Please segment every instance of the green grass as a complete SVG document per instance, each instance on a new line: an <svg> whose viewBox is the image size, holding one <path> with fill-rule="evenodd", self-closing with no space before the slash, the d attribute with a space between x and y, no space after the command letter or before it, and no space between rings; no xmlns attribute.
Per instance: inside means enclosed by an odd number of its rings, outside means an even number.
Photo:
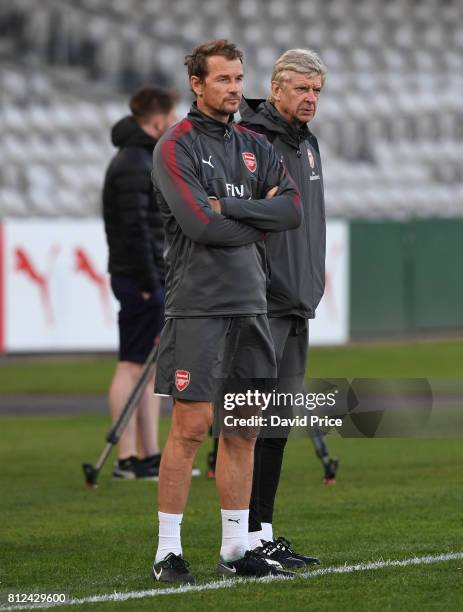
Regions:
<svg viewBox="0 0 463 612"><path fill-rule="evenodd" d="M73 597L155 588L149 573L155 547L157 484L145 482L114 482L110 479L110 458L100 478L100 487L92 492L83 488L82 461L95 461L102 449L110 417L92 415L52 417L0 417L0 592L64 592ZM342 459L337 486L328 489L321 484L321 469L308 439L296 436L288 443L276 510L275 531L290 538L297 549L321 556L324 567L383 559L399 559L463 550L463 479L462 475L463 447L460 438L434 439L343 439L334 435L327 438L331 451ZM118 603L104 603L62 608L72 610L246 610L389 611L463 610L463 560L430 565L413 566L264 584L238 584L230 589L164 596ZM407 377L454 378L454 390L460 397L463 362L463 342L410 343L310 349L309 373L314 377ZM108 357L78 358L7 359L0 361L0 390L5 393L106 393L116 361ZM185 553L200 584L214 580L220 535L219 506L214 484L202 477L194 480L184 521L183 538ZM204 468L208 443L198 455L197 466ZM166 437L169 419L162 419L162 437Z"/></svg>
<svg viewBox="0 0 463 612"><path fill-rule="evenodd" d="M98 490L84 490L80 464L85 460L96 461L109 420L103 416L0 418L1 504L0 591L64 592L73 597L154 588L149 572L155 545L156 522L155 517L157 484L146 482L112 482L109 462L102 473ZM338 484L330 489L321 485L321 470L308 439L296 438L288 443L276 512L276 531L290 538L298 549L320 555L324 566L391 558L396 559L463 550L463 493L461 469L463 446L460 440L357 440L329 437L330 449L342 459ZM120 603L92 604L66 609L105 610L230 610L235 609L356 610L454 610L463 608L463 560L432 565L389 569L268 584L242 584L226 590L164 596ZM214 580L220 534L219 510L214 484L202 477L194 480L184 523L183 539L185 552L200 583ZM208 444L202 448L196 464L204 468ZM162 419L162 432L165 437L169 419Z"/></svg>
<svg viewBox="0 0 463 612"><path fill-rule="evenodd" d="M411 343L377 344L373 345L367 344L353 346L310 349L308 373L314 378L325 377L349 378L354 377L433 377L438 378L463 377L463 342L416 342ZM67 393L100 394L106 393L115 367L115 358L102 356L89 358L73 358L72 357L5 359L0 362L0 389L4 394L23 393Z"/></svg>
<svg viewBox="0 0 463 612"><path fill-rule="evenodd" d="M344 347L314 348L309 353L309 366L308 371L312 377L334 377L339 376L345 378L360 377L364 378L393 377L431 377L440 378L463 377L463 341L445 342L421 342L417 341L408 343L376 344L363 344Z"/></svg>
<svg viewBox="0 0 463 612"><path fill-rule="evenodd" d="M10 361L6 357L0 364L0 389L3 394L27 393L48 394L98 394L107 393L116 363L115 358L106 356L98 357L64 357L16 358Z"/></svg>

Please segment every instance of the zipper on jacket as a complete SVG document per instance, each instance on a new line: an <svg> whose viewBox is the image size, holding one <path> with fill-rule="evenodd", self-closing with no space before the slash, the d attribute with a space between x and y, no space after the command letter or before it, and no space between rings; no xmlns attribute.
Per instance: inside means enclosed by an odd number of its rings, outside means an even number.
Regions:
<svg viewBox="0 0 463 612"><path fill-rule="evenodd" d="M230 130L227 128L225 128L224 136L224 140L225 150L229 149L230 148L231 140L232 135Z"/></svg>
<svg viewBox="0 0 463 612"><path fill-rule="evenodd" d="M301 142L303 142L303 138L302 138L300 133L298 133L297 138L298 141L297 156L299 159L302 155L301 148Z"/></svg>
<svg viewBox="0 0 463 612"><path fill-rule="evenodd" d="M311 273L311 302L310 306L311 314L314 315L314 279L313 258L312 245L310 231L311 214L312 210L311 203L309 197L309 204L305 210L304 208L304 214L305 232L307 240L309 253L310 254L309 261ZM298 171L300 177L301 185L304 185L306 181L305 165L304 164L305 160L301 159L302 155L301 147L305 146L305 139L299 132L297 135L297 157L299 161ZM310 189L310 182L307 187L310 196L311 187Z"/></svg>
<svg viewBox="0 0 463 612"><path fill-rule="evenodd" d="M312 302L310 307L312 315L316 314L315 313L314 302L315 298L314 293L314 262L310 232L312 212L312 207L309 199L308 216L305 220L306 226L306 232L310 255L311 282L311 292ZM308 188L309 192L309 196L311 196L312 188L309 180ZM305 169L301 168L303 177L304 182L304 170ZM301 141L301 137L299 135L299 142ZM310 139L309 142L310 145Z"/></svg>

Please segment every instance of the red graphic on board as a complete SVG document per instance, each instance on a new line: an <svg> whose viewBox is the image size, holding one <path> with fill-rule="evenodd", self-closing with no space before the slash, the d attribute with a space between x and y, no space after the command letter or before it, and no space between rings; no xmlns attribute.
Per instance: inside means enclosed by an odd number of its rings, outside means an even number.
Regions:
<svg viewBox="0 0 463 612"><path fill-rule="evenodd" d="M4 288L4 243L3 234L4 232L2 223L0 223L0 353L4 352L5 348L5 332L4 305L5 301Z"/></svg>
<svg viewBox="0 0 463 612"><path fill-rule="evenodd" d="M75 272L82 272L87 278L91 282L96 286L99 292L101 302L105 318L108 323L112 323L112 316L109 297L110 297L107 276L98 272L90 258L83 248L76 247L74 252L75 254Z"/></svg>
<svg viewBox="0 0 463 612"><path fill-rule="evenodd" d="M20 247L16 247L14 251L15 255L15 271L24 273L29 280L38 287L40 296L45 315L45 320L49 326L54 325L54 317L51 303L49 283L51 274L51 267L60 250L58 245L53 245L50 250L49 259L46 273L40 273L31 258L24 248Z"/></svg>

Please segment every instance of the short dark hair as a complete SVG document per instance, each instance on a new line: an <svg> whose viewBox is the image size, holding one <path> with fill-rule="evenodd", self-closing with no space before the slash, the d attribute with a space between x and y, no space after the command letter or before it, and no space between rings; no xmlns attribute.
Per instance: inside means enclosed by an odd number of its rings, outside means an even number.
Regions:
<svg viewBox="0 0 463 612"><path fill-rule="evenodd" d="M133 116L137 119L142 119L153 114L168 114L174 107L178 100L178 95L175 91L161 87L152 85L146 85L137 90L130 99L129 106Z"/></svg>
<svg viewBox="0 0 463 612"><path fill-rule="evenodd" d="M243 52L234 44L225 39L219 39L210 41L196 47L193 52L185 57L185 66L187 66L189 78L196 75L202 82L208 73L207 59L212 56L221 56L229 60L239 59L242 63L243 57Z"/></svg>

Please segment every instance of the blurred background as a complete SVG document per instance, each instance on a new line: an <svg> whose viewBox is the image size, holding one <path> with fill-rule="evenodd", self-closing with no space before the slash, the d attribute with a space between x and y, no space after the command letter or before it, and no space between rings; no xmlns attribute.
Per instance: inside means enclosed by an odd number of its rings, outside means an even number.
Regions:
<svg viewBox="0 0 463 612"><path fill-rule="evenodd" d="M3 236L1 285L0 348L3 352L70 350L110 350L116 346L115 306L105 284L106 251L100 216L102 182L106 166L115 151L110 142L110 127L128 112L127 101L134 89L148 82L175 87L181 95L180 118L191 102L183 58L194 46L208 39L226 37L238 44L245 52L245 96L266 96L273 62L287 48L308 47L315 49L328 67L328 76L312 128L319 138L324 166L328 231L327 291L312 333L316 344L334 344L367 337L451 334L463 327L463 3L458 0L286 0L41 0L0 0L1 113L0 118L0 218ZM78 320L94 321L87 339ZM70 271L76 272L74 285L69 285Z"/></svg>

